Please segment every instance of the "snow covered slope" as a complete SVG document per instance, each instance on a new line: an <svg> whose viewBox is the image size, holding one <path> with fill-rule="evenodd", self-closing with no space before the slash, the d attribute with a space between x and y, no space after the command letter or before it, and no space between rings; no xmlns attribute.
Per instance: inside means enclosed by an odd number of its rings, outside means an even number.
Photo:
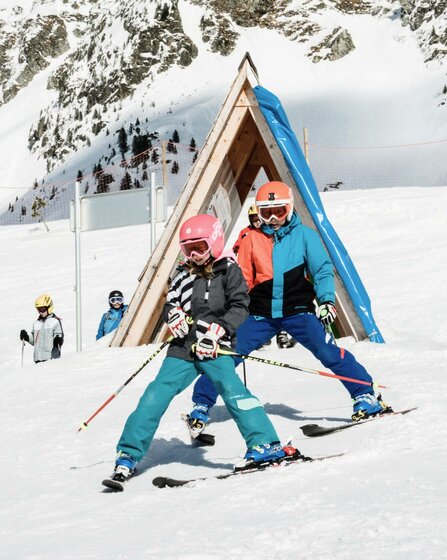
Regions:
<svg viewBox="0 0 447 560"><path fill-rule="evenodd" d="M311 422L330 424L350 416L351 406L347 394L337 381L247 362L248 384L264 403L284 442L290 437L304 453L313 456L344 452L344 457L222 481L207 481L193 488L158 490L150 482L155 475L186 477L225 473L244 453L243 442L220 400L215 408L209 430L216 435L216 447L193 450L179 415L190 408L190 388L174 400L164 417L148 455L141 464L140 473L121 494L106 494L99 483L113 468L115 445L127 415L133 410L144 387L154 377L161 358L143 370L91 424L87 431L77 434L77 427L144 362L155 347L107 348L107 340L93 341L109 290L120 287L129 298L148 253L147 231L142 227L83 234L83 308L85 352L75 353L74 240L66 222L54 222L47 233L43 226L2 227L0 290L4 309L3 335L0 340L0 423L2 427L2 505L0 517L0 558L30 560L133 560L160 559L297 558L305 560L343 560L365 556L391 560L439 560L445 556L447 527L445 514L446 476L445 364L447 356L444 290L447 261L446 237L447 191L444 187L322 193L326 211L350 253L372 299L373 310L387 343L382 345L344 339L338 343L351 350L388 389L383 396L396 408L419 406L410 415L383 419L320 439L310 440L301 435L300 425ZM56 311L63 318L66 336L62 359L33 365L31 348L27 345L22 368L19 329L32 326L34 298L43 291L53 295ZM279 351L275 345L259 354L298 365L317 368L321 366L302 347Z"/></svg>

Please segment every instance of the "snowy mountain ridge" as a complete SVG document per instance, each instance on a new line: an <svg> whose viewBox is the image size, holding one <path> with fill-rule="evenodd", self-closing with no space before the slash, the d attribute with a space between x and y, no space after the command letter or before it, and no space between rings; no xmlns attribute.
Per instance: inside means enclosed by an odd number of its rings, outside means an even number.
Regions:
<svg viewBox="0 0 447 560"><path fill-rule="evenodd" d="M118 131L136 121L147 122L146 133L160 132L167 140L175 128L180 129L185 144L193 136L201 143L234 74L241 54L248 48L262 71L261 77L272 75L282 67L284 75L294 70L320 88L323 74L355 90L353 67L368 66L367 56L373 56L378 43L362 46L360 59L358 49L364 35L379 24L390 36L390 43L413 42L419 53L415 67L427 67L427 91L431 91L431 99L426 97L424 110L442 117L443 66L447 49L447 4L445 0L403 0L399 1L333 0L286 1L252 0L243 3L230 0L105 1L85 0L70 2L63 0L4 0L0 13L0 120L11 124L11 135L7 129L0 147L7 151L14 145L15 158L4 156L3 185L29 189L35 179L50 181L68 172L72 178L80 168L85 175L99 162L111 161ZM283 63L271 52L280 46L285 50ZM288 85L288 97L296 98L295 89ZM332 96L336 100L337 85Z"/></svg>

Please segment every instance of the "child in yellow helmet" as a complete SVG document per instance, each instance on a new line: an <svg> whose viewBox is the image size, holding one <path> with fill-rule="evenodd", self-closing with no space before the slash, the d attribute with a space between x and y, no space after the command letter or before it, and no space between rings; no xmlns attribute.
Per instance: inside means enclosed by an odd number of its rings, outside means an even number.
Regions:
<svg viewBox="0 0 447 560"><path fill-rule="evenodd" d="M60 358L61 354L61 347L63 343L64 337L61 321L53 312L53 302L51 296L44 294L36 298L35 305L38 313L38 317L32 327L30 336L24 328L20 332L20 341L27 342L34 347L34 353L33 357L35 363L43 362L52 359Z"/></svg>

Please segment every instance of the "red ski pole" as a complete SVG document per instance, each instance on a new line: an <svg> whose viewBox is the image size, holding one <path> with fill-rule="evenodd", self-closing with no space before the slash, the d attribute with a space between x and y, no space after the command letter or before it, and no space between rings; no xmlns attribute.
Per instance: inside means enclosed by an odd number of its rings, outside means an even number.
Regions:
<svg viewBox="0 0 447 560"><path fill-rule="evenodd" d="M249 360L285 368L312 374L328 377L359 384L381 388L388 388L386 386L352 378L331 373L308 368L303 368L298 366L292 365L277 361L249 355L239 354L219 348L218 354L231 356L245 360Z"/></svg>
<svg viewBox="0 0 447 560"><path fill-rule="evenodd" d="M173 339L172 335L168 340L164 341L159 347L140 367L140 368L131 375L104 403L84 422L80 426L77 431L79 432L82 430L87 428L92 419L96 417L100 413L133 379L140 371L162 351L169 343Z"/></svg>

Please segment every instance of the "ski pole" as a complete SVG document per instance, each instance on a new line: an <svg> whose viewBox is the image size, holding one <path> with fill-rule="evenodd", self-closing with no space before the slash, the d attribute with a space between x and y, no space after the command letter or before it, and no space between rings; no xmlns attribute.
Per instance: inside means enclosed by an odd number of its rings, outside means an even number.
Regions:
<svg viewBox="0 0 447 560"><path fill-rule="evenodd" d="M247 380L246 373L245 362L243 362L243 372L244 384L246 388L247 386Z"/></svg>
<svg viewBox="0 0 447 560"><path fill-rule="evenodd" d="M21 367L23 367L24 363L24 354L25 342L26 341L22 340L21 357Z"/></svg>
<svg viewBox="0 0 447 560"><path fill-rule="evenodd" d="M82 430L87 428L91 420L96 416L124 389L124 387L128 385L144 367L158 355L171 341L173 337L171 336L159 346L157 350L140 366L140 368L131 375L104 403L84 422L80 426L77 431L79 432Z"/></svg>
<svg viewBox="0 0 447 560"><path fill-rule="evenodd" d="M232 356L235 358L239 358L243 360L250 360L258 362L299 371L312 374L328 377L350 382L381 388L388 388L387 386L356 379L327 372L308 368L303 368L298 366L292 365L277 361L261 358L254 356L236 353L219 348L218 354Z"/></svg>

